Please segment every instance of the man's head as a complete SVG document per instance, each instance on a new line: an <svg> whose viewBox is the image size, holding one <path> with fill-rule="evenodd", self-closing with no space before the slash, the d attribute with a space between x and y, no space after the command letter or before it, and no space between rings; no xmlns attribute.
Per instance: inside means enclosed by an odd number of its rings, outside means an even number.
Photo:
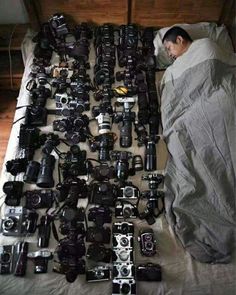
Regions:
<svg viewBox="0 0 236 295"><path fill-rule="evenodd" d="M162 40L162 42L167 50L170 57L175 58L175 59L180 56L185 52L186 52L192 42L192 40L188 33L183 29L180 27L175 26L175 27L170 28L165 34Z"/></svg>

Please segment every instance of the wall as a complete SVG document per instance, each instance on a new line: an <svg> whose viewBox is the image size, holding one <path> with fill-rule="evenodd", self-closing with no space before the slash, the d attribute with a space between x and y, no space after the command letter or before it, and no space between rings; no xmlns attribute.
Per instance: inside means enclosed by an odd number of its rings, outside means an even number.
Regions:
<svg viewBox="0 0 236 295"><path fill-rule="evenodd" d="M0 24L22 23L25 23L29 22L28 15L24 5L23 0L0 0Z"/></svg>

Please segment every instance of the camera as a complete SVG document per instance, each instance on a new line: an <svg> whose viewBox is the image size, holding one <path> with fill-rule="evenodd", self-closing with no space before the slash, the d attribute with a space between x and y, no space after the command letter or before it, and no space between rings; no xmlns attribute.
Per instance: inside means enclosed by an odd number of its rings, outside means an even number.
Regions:
<svg viewBox="0 0 236 295"><path fill-rule="evenodd" d="M54 264L53 271L57 273L64 274L66 275L66 280L71 283L74 282L77 277L77 275L81 274L85 274L85 263L84 259L79 258L72 256L70 257L65 257L60 260L61 261L55 261L54 259Z"/></svg>
<svg viewBox="0 0 236 295"><path fill-rule="evenodd" d="M15 176L20 173L26 171L27 165L28 162L26 158L17 158L6 162L6 171L10 173L11 173L11 175Z"/></svg>
<svg viewBox="0 0 236 295"><path fill-rule="evenodd" d="M138 211L136 206L128 202L118 201L115 206L115 217L119 219L119 218L128 219L134 219L138 217Z"/></svg>
<svg viewBox="0 0 236 295"><path fill-rule="evenodd" d="M111 249L108 249L103 246L105 245L99 244L90 244L88 247L86 258L92 260L96 262L100 262L109 263L111 259Z"/></svg>
<svg viewBox="0 0 236 295"><path fill-rule="evenodd" d="M108 267L104 266L96 266L96 267L89 269L86 272L86 281L89 282L96 282L110 280L111 278L111 271Z"/></svg>
<svg viewBox="0 0 236 295"><path fill-rule="evenodd" d="M69 31L66 24L64 16L61 14L57 13L52 16L53 17L49 20L49 24L53 31L55 36L59 38L60 38L68 34L69 32Z"/></svg>
<svg viewBox="0 0 236 295"><path fill-rule="evenodd" d="M140 231L138 239L139 240L141 253L144 256L151 257L149 256L154 256L156 253L156 242L154 237L154 233L152 229L150 228L143 230Z"/></svg>
<svg viewBox="0 0 236 295"><path fill-rule="evenodd" d="M30 97L33 103L33 105L43 107L45 107L47 100L51 95L51 90L43 85L39 85L37 88L36 86L29 90L30 92ZM46 84L47 82L47 77L41 73L36 75L38 79L40 84Z"/></svg>
<svg viewBox="0 0 236 295"><path fill-rule="evenodd" d="M65 238L60 240L56 250L57 256L58 254L59 261L64 261L68 260L72 257L75 257L80 258L85 255L86 249L85 250L85 245L83 239L84 238L77 238L77 235L74 236Z"/></svg>
<svg viewBox="0 0 236 295"><path fill-rule="evenodd" d="M113 251L112 256L112 260L114 263L118 263L133 262L134 260L134 253L133 249L129 249L130 247L128 248L118 248Z"/></svg>
<svg viewBox="0 0 236 295"><path fill-rule="evenodd" d="M14 251L15 249L14 245L2 245L4 246L0 246L0 274L9 274L13 272L14 262Z"/></svg>
<svg viewBox="0 0 236 295"><path fill-rule="evenodd" d="M95 152L97 149L99 153L98 156L98 160L101 161L109 161L110 159L110 152L113 148L115 140L115 134L111 132L112 133L107 133L101 134L92 138L89 140L91 152Z"/></svg>
<svg viewBox="0 0 236 295"><path fill-rule="evenodd" d="M31 105L26 108L25 119L25 123L26 125L35 127L46 126L47 124L47 109L45 108L44 107Z"/></svg>
<svg viewBox="0 0 236 295"><path fill-rule="evenodd" d="M113 166L108 166L108 164L106 163L101 163L99 166L91 167L91 171L90 172L93 178L98 181L102 181L114 178L115 176L115 171Z"/></svg>
<svg viewBox="0 0 236 295"><path fill-rule="evenodd" d="M105 223L111 223L112 219L112 211L108 208L110 207L103 207L99 206L101 207L93 207L89 209L88 216L88 221L93 221L97 226L101 226Z"/></svg>
<svg viewBox="0 0 236 295"><path fill-rule="evenodd" d="M134 279L120 279L116 278L118 279L113 279L112 295L113 294L120 294L131 295L135 295L136 293L136 284Z"/></svg>
<svg viewBox="0 0 236 295"><path fill-rule="evenodd" d="M38 273L36 274L43 273L47 273L48 261L49 260L53 258L53 256L51 252L47 249L43 249L33 252L29 252L27 255L27 257L33 260L34 264L34 273Z"/></svg>
<svg viewBox="0 0 236 295"><path fill-rule="evenodd" d="M161 266L158 264L149 263L145 264L141 264L136 267L136 279L139 281L161 281L162 279L162 275Z"/></svg>
<svg viewBox="0 0 236 295"><path fill-rule="evenodd" d="M107 228L101 227L95 226L97 227L88 227L86 235L86 241L88 242L95 243L102 243L106 244L110 243L110 239L111 233L110 228L106 227Z"/></svg>
<svg viewBox="0 0 236 295"><path fill-rule="evenodd" d="M20 206L16 207L9 207L5 209L5 219L1 219L1 231L3 235L8 236L24 236L27 234L34 233L36 230L38 215L35 211L31 211L24 208Z"/></svg>
<svg viewBox="0 0 236 295"><path fill-rule="evenodd" d="M71 208L67 207L65 208L64 208L60 215L60 219L61 223L59 227L59 231L64 235L68 235L71 233L78 235L83 235L85 234L85 230L83 222L85 218L85 213L84 208Z"/></svg>
<svg viewBox="0 0 236 295"><path fill-rule="evenodd" d="M20 125L19 140L19 146L22 151L23 151L24 157L28 159L28 160L32 160L33 159L34 151L40 147L42 143L42 138L40 135L40 129L33 127L27 126L23 124Z"/></svg>
<svg viewBox="0 0 236 295"><path fill-rule="evenodd" d="M135 274L135 268L133 263L127 262L125 263L114 263L113 268L113 277L118 278L125 278L123 279L130 278L134 278Z"/></svg>
<svg viewBox="0 0 236 295"><path fill-rule="evenodd" d="M52 155L44 155L42 158L40 165L39 174L38 173L37 183L36 183L38 187L45 188L50 188L54 186L53 172L55 165L55 161L56 163L55 157Z"/></svg>
<svg viewBox="0 0 236 295"><path fill-rule="evenodd" d="M133 235L134 233L134 227L133 223L129 222L115 222L113 225L113 235L116 234L129 235Z"/></svg>
<svg viewBox="0 0 236 295"><path fill-rule="evenodd" d="M26 191L24 192L25 200L25 207L28 209L36 209L47 208L51 208L53 204L55 196L55 192L54 192L51 190L35 190L31 191Z"/></svg>
<svg viewBox="0 0 236 295"><path fill-rule="evenodd" d="M3 191L6 195L5 200L5 204L9 206L19 206L21 197L22 197L23 191L23 185L24 183L20 181L7 181L9 182L5 182L3 186Z"/></svg>
<svg viewBox="0 0 236 295"><path fill-rule="evenodd" d="M82 198L86 198L87 196L88 191L86 181L83 179L78 178L74 177L69 177L65 179L64 179L63 183L58 183L56 187L57 190L59 190L59 194L58 198L59 202L65 201L65 205L69 207L76 207L79 199Z"/></svg>
<svg viewBox="0 0 236 295"><path fill-rule="evenodd" d="M95 182L89 185L89 201L90 203L104 206L109 206L113 207L116 199L117 193L117 186L107 181L104 181L100 182Z"/></svg>
<svg viewBox="0 0 236 295"><path fill-rule="evenodd" d="M134 243L133 236L129 234L131 233L123 234L119 234L115 233L115 235L113 230L113 249L118 248L132 248Z"/></svg>
<svg viewBox="0 0 236 295"><path fill-rule="evenodd" d="M134 169L129 167L129 161L132 157L133 156L132 153L125 151L112 151L110 154L112 160L116 160L117 161L115 166L116 176L119 180L125 181L128 177L130 175L134 175L135 173Z"/></svg>
<svg viewBox="0 0 236 295"><path fill-rule="evenodd" d="M64 161L64 163L61 163L59 167L62 169L63 178L65 179L69 177L79 176L84 175L86 175L90 166L90 162L87 162L86 159L87 154L86 150L81 150L79 146L77 145L73 145L70 147L70 151L67 152Z"/></svg>
<svg viewBox="0 0 236 295"><path fill-rule="evenodd" d="M140 191L139 191L138 187L134 186L132 183L128 183L123 186L119 187L118 195L117 196L117 200L136 200L138 199L140 195Z"/></svg>

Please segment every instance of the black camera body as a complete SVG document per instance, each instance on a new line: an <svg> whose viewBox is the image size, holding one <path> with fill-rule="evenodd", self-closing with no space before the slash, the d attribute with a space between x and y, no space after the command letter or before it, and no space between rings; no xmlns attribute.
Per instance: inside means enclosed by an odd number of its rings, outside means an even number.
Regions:
<svg viewBox="0 0 236 295"><path fill-rule="evenodd" d="M77 257L75 256L71 256L69 257L61 257L61 260L59 261L54 261L53 271L57 273L64 274L66 275L66 278L68 282L74 282L77 276L77 275L84 274L85 274L85 260Z"/></svg>
<svg viewBox="0 0 236 295"><path fill-rule="evenodd" d="M113 294L120 294L135 295L136 293L136 284L134 279L127 279L121 278L123 279L116 278L118 279L113 279L112 295Z"/></svg>
<svg viewBox="0 0 236 295"><path fill-rule="evenodd" d="M62 169L63 178L66 179L69 177L75 177L83 175L86 175L88 172L89 164L90 166L89 162L86 162L87 153L86 150L80 150L79 146L77 145L73 145L70 147L70 151L67 152L64 161L64 163L60 164L60 168Z"/></svg>
<svg viewBox="0 0 236 295"><path fill-rule="evenodd" d="M14 262L14 249L15 251L14 245L2 245L4 246L0 246L0 274L9 274L13 272Z"/></svg>
<svg viewBox="0 0 236 295"><path fill-rule="evenodd" d="M157 282L162 280L162 275L161 266L158 264L148 263L146 264L141 264L136 267L136 279L139 281L148 281Z"/></svg>
<svg viewBox="0 0 236 295"><path fill-rule="evenodd" d="M101 227L95 226L97 227L88 227L86 235L86 241L89 242L94 243L98 243L109 244L110 243L111 231L109 227L103 228L105 227Z"/></svg>
<svg viewBox="0 0 236 295"><path fill-rule="evenodd" d="M85 213L84 208L73 208L65 207L61 213L60 215L60 219L61 223L59 227L59 231L64 235L68 235L71 233L78 235L83 235L85 234L85 230L83 222L85 218Z"/></svg>
<svg viewBox="0 0 236 295"><path fill-rule="evenodd" d="M118 194L117 196L117 200L137 200L140 196L140 192L137 186L135 186L131 183L130 182L120 187L119 188Z"/></svg>
<svg viewBox="0 0 236 295"><path fill-rule="evenodd" d="M95 204L105 206L109 206L113 207L116 199L117 193L117 186L107 181L102 181L104 182L98 182L90 184L89 202L93 204Z"/></svg>
<svg viewBox="0 0 236 295"><path fill-rule="evenodd" d="M101 244L90 244L88 247L86 257L91 260L96 262L100 262L109 263L111 259L111 249L103 247L105 246Z"/></svg>
<svg viewBox="0 0 236 295"><path fill-rule="evenodd" d="M108 164L107 163L103 163L98 166L92 167L90 172L93 178L98 181L102 181L110 179L115 178L115 170L113 166L108 166Z"/></svg>
<svg viewBox="0 0 236 295"><path fill-rule="evenodd" d="M26 191L24 192L25 200L25 207L28 209L35 209L48 208L52 207L54 200L55 196L55 192L54 192L51 190L34 190L30 191Z"/></svg>
<svg viewBox="0 0 236 295"><path fill-rule="evenodd" d="M116 234L129 235L133 235L134 233L134 227L133 223L129 222L115 222L113 225L113 235Z"/></svg>
<svg viewBox="0 0 236 295"><path fill-rule="evenodd" d="M110 207L103 207L99 206L101 207L93 207L89 209L88 216L88 221L93 221L97 226L101 226L105 223L111 223L112 219L112 211L108 208Z"/></svg>
<svg viewBox="0 0 236 295"><path fill-rule="evenodd" d="M24 208L20 206L16 207L7 207L5 210L5 218L1 220L1 231L3 235L8 236L24 236L27 234L31 234L35 232L36 230L38 215L35 211L31 211Z"/></svg>
<svg viewBox="0 0 236 295"><path fill-rule="evenodd" d="M143 230L140 231L138 239L139 240L141 253L144 256L150 257L155 255L156 253L156 241L155 239L153 230L150 228Z"/></svg>
<svg viewBox="0 0 236 295"><path fill-rule="evenodd" d="M21 198L23 194L23 187L24 183L20 181L7 181L9 182L5 182L3 186L3 191L6 195L5 200L5 204L9 206L19 206Z"/></svg>
<svg viewBox="0 0 236 295"><path fill-rule="evenodd" d="M11 175L15 176L20 173L23 172L25 172L27 168L27 164L28 162L26 158L15 158L17 159L13 159L6 162L6 171L10 173L11 173Z"/></svg>
<svg viewBox="0 0 236 295"><path fill-rule="evenodd" d="M49 24L52 30L55 37L60 38L68 34L69 32L69 30L66 23L64 16L61 14L57 13L52 16L53 17L49 20Z"/></svg>
<svg viewBox="0 0 236 295"><path fill-rule="evenodd" d="M29 126L36 127L46 126L47 124L47 109L43 107L34 105L33 105L26 107L25 120L25 124Z"/></svg>
<svg viewBox="0 0 236 295"><path fill-rule="evenodd" d="M116 176L119 180L124 181L128 178L128 176L136 174L133 168L130 168L129 160L133 157L133 154L129 152L125 151L111 151L110 155L112 160L116 160L117 161L115 166Z"/></svg>

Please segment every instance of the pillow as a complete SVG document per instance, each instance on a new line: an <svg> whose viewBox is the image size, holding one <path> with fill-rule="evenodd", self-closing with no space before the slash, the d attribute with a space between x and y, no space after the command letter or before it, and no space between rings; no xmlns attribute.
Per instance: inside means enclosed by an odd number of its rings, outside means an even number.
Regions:
<svg viewBox="0 0 236 295"><path fill-rule="evenodd" d="M201 22L196 24L177 24L173 26L178 26L182 28L187 31L193 40L204 38L209 38L216 42L219 46L229 51L233 52L233 48L232 43L229 36L226 27L223 25L218 28L216 23ZM166 27L157 31L155 37L153 41L155 49L155 54L157 58L157 69L165 69L174 62L168 55L163 44L162 43L162 39L164 35L171 27Z"/></svg>

